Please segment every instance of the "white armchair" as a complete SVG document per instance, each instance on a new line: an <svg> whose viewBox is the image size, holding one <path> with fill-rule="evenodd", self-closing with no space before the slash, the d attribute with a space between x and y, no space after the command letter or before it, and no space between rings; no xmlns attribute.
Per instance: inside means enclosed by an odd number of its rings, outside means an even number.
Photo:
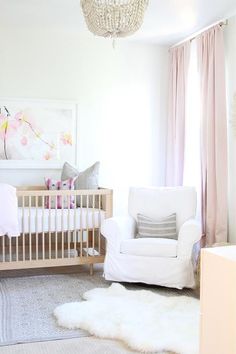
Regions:
<svg viewBox="0 0 236 354"><path fill-rule="evenodd" d="M107 280L115 281L134 282L140 282L159 285L181 289L184 287L194 287L195 283L194 278L194 269L192 259L193 246L201 239L201 229L199 223L195 220L196 208L196 193L193 187L176 187L174 188L130 188L128 208L129 215L126 217L115 217L105 220L102 225L101 231L107 241L107 251L104 266L104 273ZM155 219L165 217L176 212L177 220L177 224L178 240L159 238L135 238L137 232L136 225L138 213L142 214Z"/></svg>

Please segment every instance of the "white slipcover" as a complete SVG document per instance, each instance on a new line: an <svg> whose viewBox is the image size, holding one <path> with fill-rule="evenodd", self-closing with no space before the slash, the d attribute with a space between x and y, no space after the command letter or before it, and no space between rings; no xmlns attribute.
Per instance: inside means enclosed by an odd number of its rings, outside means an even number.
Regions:
<svg viewBox="0 0 236 354"><path fill-rule="evenodd" d="M130 189L128 208L129 215L126 217L113 217L104 221L101 228L101 232L107 240L107 251L104 266L104 274L106 279L111 281L140 282L178 288L189 287L194 287L195 283L194 278L194 272L192 258L193 245L201 239L201 231L200 224L195 220L196 208L196 191L190 187L158 188L154 187L146 188L131 187ZM153 239L135 239L136 231L136 221L138 212L152 218L158 218L167 216L173 213L177 214L177 221L178 241L173 240Z"/></svg>
<svg viewBox="0 0 236 354"><path fill-rule="evenodd" d="M177 257L177 240L158 238L138 238L136 239L131 239L125 240L121 242L120 251L121 254L127 254L141 256L148 256L153 257L157 256L162 257Z"/></svg>

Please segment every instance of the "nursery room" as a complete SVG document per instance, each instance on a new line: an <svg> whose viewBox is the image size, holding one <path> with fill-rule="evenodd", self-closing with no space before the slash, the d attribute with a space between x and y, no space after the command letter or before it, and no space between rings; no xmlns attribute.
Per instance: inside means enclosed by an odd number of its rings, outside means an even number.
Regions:
<svg viewBox="0 0 236 354"><path fill-rule="evenodd" d="M236 1L230 0L0 0L0 286L0 354L118 354L141 353L170 354L236 354L235 330L236 326L236 185Z"/></svg>

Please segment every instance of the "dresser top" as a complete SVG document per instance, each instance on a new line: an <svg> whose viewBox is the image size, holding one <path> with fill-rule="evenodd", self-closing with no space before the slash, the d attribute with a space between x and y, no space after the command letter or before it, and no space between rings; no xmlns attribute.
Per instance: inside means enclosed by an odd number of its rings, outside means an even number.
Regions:
<svg viewBox="0 0 236 354"><path fill-rule="evenodd" d="M206 253L214 254L214 255L229 259L230 260L236 261L236 245L234 246L224 246L220 247L206 248L202 250L205 254Z"/></svg>

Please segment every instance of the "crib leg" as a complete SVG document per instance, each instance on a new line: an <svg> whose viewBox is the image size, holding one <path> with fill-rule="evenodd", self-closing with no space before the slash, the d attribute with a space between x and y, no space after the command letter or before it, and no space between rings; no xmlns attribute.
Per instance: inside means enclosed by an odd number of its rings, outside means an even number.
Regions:
<svg viewBox="0 0 236 354"><path fill-rule="evenodd" d="M94 273L93 264L91 264L89 265L90 269L90 275L92 276Z"/></svg>

